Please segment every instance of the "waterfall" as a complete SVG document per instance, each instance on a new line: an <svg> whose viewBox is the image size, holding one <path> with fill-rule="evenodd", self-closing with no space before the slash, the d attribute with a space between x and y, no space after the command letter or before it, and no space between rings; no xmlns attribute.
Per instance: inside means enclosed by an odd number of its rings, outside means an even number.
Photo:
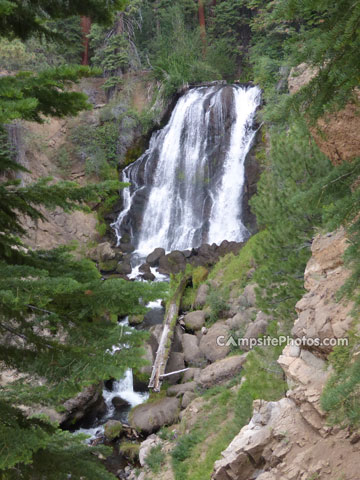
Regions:
<svg viewBox="0 0 360 480"><path fill-rule="evenodd" d="M167 251L188 249L206 243L219 243L223 240L241 241L250 236L242 221L242 198L245 176L244 167L246 156L250 149L256 132L254 125L255 114L261 98L260 88L234 85L218 86L192 88L179 99L167 125L152 136L148 150L135 162L123 171L123 181L130 182L131 186L123 191L123 209L113 226L119 242L124 234L129 234L140 256L145 256L158 247L162 247Z"/></svg>

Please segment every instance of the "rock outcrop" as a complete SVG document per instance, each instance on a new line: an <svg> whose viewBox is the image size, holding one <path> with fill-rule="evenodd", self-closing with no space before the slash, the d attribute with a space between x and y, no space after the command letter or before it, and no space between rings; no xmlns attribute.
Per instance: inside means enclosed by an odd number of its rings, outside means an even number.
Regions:
<svg viewBox="0 0 360 480"><path fill-rule="evenodd" d="M212 480L287 480L336 479L358 480L360 465L360 445L358 441L351 440L348 431L329 427L320 405L320 396L331 371L326 362L326 355L332 348L316 345L298 346L293 344L285 347L278 361L285 373L289 388L286 397L276 402L255 401L253 416L249 424L244 427L222 454L223 458L215 463L215 468L212 476ZM337 303L335 299L336 292L350 273L344 268L342 256L347 243L343 229L327 235L319 235L313 240L312 255L305 272L305 286L308 291L296 306L299 316L293 328L294 337L339 339L345 335L350 326L351 320L350 314L351 304Z"/></svg>
<svg viewBox="0 0 360 480"><path fill-rule="evenodd" d="M318 120L316 127L311 129L312 134L321 151L330 158L335 165L345 161L350 161L359 155L360 147L360 118L358 114L358 107L356 103L348 103L343 109L337 112L326 115ZM307 64L303 63L291 70L288 80L288 86L290 93L295 93L302 87L310 82L317 72L316 69L309 67ZM357 100L359 100L359 92L357 91Z"/></svg>

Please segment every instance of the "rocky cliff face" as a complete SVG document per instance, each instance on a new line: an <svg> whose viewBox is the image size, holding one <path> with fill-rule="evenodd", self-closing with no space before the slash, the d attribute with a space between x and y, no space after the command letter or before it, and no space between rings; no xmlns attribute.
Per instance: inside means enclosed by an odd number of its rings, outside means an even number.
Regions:
<svg viewBox="0 0 360 480"><path fill-rule="evenodd" d="M359 480L360 456L360 436L335 427L329 427L320 405L320 395L331 372L326 360L331 348L319 346L305 348L293 345L285 347L278 361L284 372L289 388L285 397L276 402L255 401L253 415L249 424L244 427L222 454L222 459L216 462L212 480L308 480L312 479ZM352 304L336 303L335 294L350 273L343 266L342 256L346 247L346 239L343 229L330 234L319 235L315 238L312 247L312 255L305 272L305 286L307 292L297 305L298 318L294 325L292 333L295 338L344 338L352 321L350 314Z"/></svg>
<svg viewBox="0 0 360 480"><path fill-rule="evenodd" d="M343 161L349 161L358 156L360 149L360 119L357 105L349 102L345 108L337 112L319 119L316 126L311 129L313 136L321 151L330 158L335 165L339 164ZM296 93L300 88L308 83L316 74L316 70L310 67L306 64L301 64L291 70L288 80L288 87L291 94ZM357 94L359 100L359 92Z"/></svg>

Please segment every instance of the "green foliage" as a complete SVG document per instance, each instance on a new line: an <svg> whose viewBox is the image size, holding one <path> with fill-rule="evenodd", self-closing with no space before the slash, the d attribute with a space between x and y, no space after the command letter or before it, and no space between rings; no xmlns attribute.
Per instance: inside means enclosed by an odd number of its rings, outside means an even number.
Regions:
<svg viewBox="0 0 360 480"><path fill-rule="evenodd" d="M249 270L255 266L255 260L254 258L256 246L260 243L266 232L262 231L252 236L236 256L232 253L226 255L219 260L209 274L209 279L221 282L222 287L234 289L235 288L239 291L244 288L247 282L247 274Z"/></svg>
<svg viewBox="0 0 360 480"><path fill-rule="evenodd" d="M228 309L227 299L228 297L228 290L216 288L211 288L209 293L207 297L207 303L210 308L210 317L208 321L210 325L216 322L219 318L220 314Z"/></svg>
<svg viewBox="0 0 360 480"><path fill-rule="evenodd" d="M162 446L160 443L159 445L152 447L149 453L146 458L146 464L152 472L156 474L160 472L162 464L164 463L164 454L162 451Z"/></svg>
<svg viewBox="0 0 360 480"><path fill-rule="evenodd" d="M257 268L253 278L260 288L257 298L257 305L264 311L271 311L278 318L288 322L288 329L294 314L294 306L303 293L303 273L310 254L310 247L315 227L322 224L323 205L322 188L326 174L333 169L329 161L319 150L312 140L306 128L300 124L293 124L288 132L273 134L268 166L262 175L258 187L258 193L251 201L252 207L260 226L264 231L256 244L254 255Z"/></svg>
<svg viewBox="0 0 360 480"><path fill-rule="evenodd" d="M10 40L4 37L0 41L0 55L2 63L2 67L12 72L21 70L40 71L50 67L55 67L66 64L79 64L81 61L81 56L83 49L83 45L80 24L80 18L76 16L71 18L54 21L46 21L45 24L56 36L61 35L65 37L63 42L59 43L58 39L53 40L44 36L40 38L32 37L22 43L19 39Z"/></svg>
<svg viewBox="0 0 360 480"><path fill-rule="evenodd" d="M72 134L71 139L75 147L76 154L81 158L85 157L86 165L86 173L89 175L94 174L103 179L113 179L117 177L116 169L118 161L117 149L119 132L117 123L113 121L109 121L97 126L82 125L78 126Z"/></svg>
<svg viewBox="0 0 360 480"><path fill-rule="evenodd" d="M218 72L210 65L205 61L202 55L202 46L199 31L195 30L191 30L186 26L182 12L177 6L169 8L168 12L172 16L171 29L165 34L160 34L155 40L154 49L156 54L152 60L152 64L154 71L154 76L162 82L164 87L164 95L168 97L184 84L215 80L221 78Z"/></svg>
<svg viewBox="0 0 360 480"><path fill-rule="evenodd" d="M54 32L51 28L45 21L50 19L54 20L61 19L67 19L75 15L91 17L94 22L101 24L111 24L115 12L124 8L126 4L126 0L110 0L107 4L105 9L102 0L90 0L86 2L78 2L65 3L60 0L52 1L48 0L30 1L25 4L15 0L2 0L0 6L0 37L27 39L35 35L39 36L44 35L49 38L61 39L65 39L64 35L60 35L59 32Z"/></svg>
<svg viewBox="0 0 360 480"><path fill-rule="evenodd" d="M88 68L64 65L35 74L29 72L0 77L0 211L0 330L1 338L0 361L3 368L14 369L19 373L18 380L0 388L0 476L6 480L29 479L84 479L113 478L98 460L98 456L109 453L107 449L85 445L83 436L74 436L61 430L43 417L29 417L19 409L25 407L50 406L58 409L62 402L80 392L83 388L109 378L120 378L127 367L140 367L144 334L117 325L117 316L145 313L144 304L165 294L162 285L130 284L119 279L103 280L93 263L88 260L76 260L66 247L48 251L32 251L19 239L26 235L20 219L26 217L36 222L45 219L43 211L61 207L66 213L79 209L89 212L88 202L98 203L115 194L122 185L116 181L80 186L73 182L66 181L55 183L45 178L31 184L20 185L19 174L27 170L16 162L16 151L9 143L4 125L17 118L42 122L45 115L63 117L90 108L85 95L73 91L69 88L81 77L91 75ZM77 15L89 15L95 20L102 22L111 21L114 8L124 2L109 2L106 8L102 2L30 2L0 1L0 35L9 38L20 36L25 39L33 34L45 34L55 42L56 36L43 21ZM117 355L110 354L113 344L122 347Z"/></svg>
<svg viewBox="0 0 360 480"><path fill-rule="evenodd" d="M129 441L122 441L120 445L119 450L123 455L133 463L134 463L138 460L139 454L140 446L138 443L134 443Z"/></svg>

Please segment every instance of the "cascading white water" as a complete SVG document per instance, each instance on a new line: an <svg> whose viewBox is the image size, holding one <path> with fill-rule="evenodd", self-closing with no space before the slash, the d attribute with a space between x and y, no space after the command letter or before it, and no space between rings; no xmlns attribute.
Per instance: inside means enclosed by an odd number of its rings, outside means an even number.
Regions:
<svg viewBox="0 0 360 480"><path fill-rule="evenodd" d="M129 233L139 255L143 257L158 247L162 247L167 251L187 249L205 243L219 243L223 240L242 241L249 235L242 221L242 197L244 182L244 163L255 135L254 116L261 99L261 93L258 87L227 85L191 89L179 99L167 125L152 137L149 148L138 160L124 170L123 180L131 183L131 188L125 189L123 194L124 208L113 226L119 241L124 231Z"/></svg>

